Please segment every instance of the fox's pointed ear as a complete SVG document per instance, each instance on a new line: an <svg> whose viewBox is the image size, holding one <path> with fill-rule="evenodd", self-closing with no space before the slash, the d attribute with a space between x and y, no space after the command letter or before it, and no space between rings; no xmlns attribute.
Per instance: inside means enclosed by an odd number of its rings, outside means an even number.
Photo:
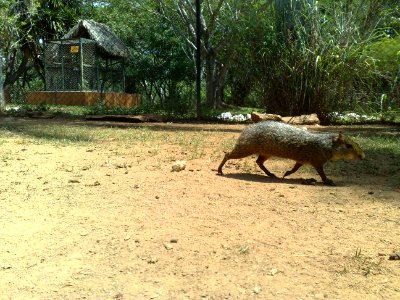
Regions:
<svg viewBox="0 0 400 300"><path fill-rule="evenodd" d="M344 136L342 132L341 130L335 139L336 141L340 142L344 142L345 138L344 140Z"/></svg>

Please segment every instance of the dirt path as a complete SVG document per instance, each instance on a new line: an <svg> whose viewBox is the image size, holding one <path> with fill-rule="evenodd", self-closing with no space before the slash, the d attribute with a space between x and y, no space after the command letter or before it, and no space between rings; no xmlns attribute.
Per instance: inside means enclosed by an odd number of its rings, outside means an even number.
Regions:
<svg viewBox="0 0 400 300"><path fill-rule="evenodd" d="M301 185L301 178L317 177L313 169L305 169L287 180L267 178L257 169L252 158L227 163L224 176L217 176L215 170L222 157L222 150L238 136L243 125L226 125L148 124L149 132L165 136L166 141L154 144L136 142L132 147L111 138L91 140L81 143L58 143L53 140L33 142L35 137L29 129L39 123L78 127L84 124L78 121L2 119L8 130L2 130L0 157L1 180L0 185L0 299L400 299L400 261L388 261L389 254L400 251L400 172L387 174L386 168L393 168L393 162L389 156L377 162L367 156L366 162L348 163L338 170L331 164L326 170L337 183L337 187ZM291 162L273 159L269 164L270 169L280 175L291 166ZM170 172L174 160L187 160L186 170L179 172ZM139 125L113 124L133 136ZM90 123L94 134L99 134L103 128L110 129L110 124ZM374 175L353 164L379 167ZM198 135L206 135L209 143L195 145ZM372 129L351 128L372 135ZM178 140L179 136L185 139L182 143L169 143L170 139ZM375 132L394 132L383 126ZM194 140L187 145L187 138Z"/></svg>

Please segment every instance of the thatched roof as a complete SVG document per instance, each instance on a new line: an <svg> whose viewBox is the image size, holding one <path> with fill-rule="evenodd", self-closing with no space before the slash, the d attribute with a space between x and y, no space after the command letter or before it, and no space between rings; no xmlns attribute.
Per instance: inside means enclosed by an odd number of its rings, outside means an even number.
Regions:
<svg viewBox="0 0 400 300"><path fill-rule="evenodd" d="M79 20L78 24L77 24L67 33L63 37L63 39L67 39L82 38L91 39L95 41L103 55L113 57L128 58L130 54L129 48L113 33L111 31L109 27L103 24L96 22L93 20Z"/></svg>

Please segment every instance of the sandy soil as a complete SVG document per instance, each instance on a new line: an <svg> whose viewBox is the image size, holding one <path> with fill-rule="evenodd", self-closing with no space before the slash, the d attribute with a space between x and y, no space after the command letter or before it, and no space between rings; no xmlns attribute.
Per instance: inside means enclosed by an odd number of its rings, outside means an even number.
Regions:
<svg viewBox="0 0 400 300"><path fill-rule="evenodd" d="M400 299L400 261L387 259L391 253L400 251L400 170L391 156L368 153L366 161L334 164L327 164L326 173L337 183L336 187L322 185L314 170L306 167L285 180L268 178L257 169L252 158L227 162L224 176L216 176L216 169L223 155L239 134L244 125L164 124L118 124L128 134L133 134L139 126L146 126L167 138L155 146L138 142L131 146L111 138L81 143L58 143L53 140L37 142L27 133L30 126L59 122L60 126L79 126L85 122L70 120L33 120L8 118L0 120L9 129L0 142L0 235L0 299ZM169 142L176 134L190 140L192 135L205 135L209 141L202 149ZM352 132L363 134L399 134L394 128L381 127L372 129L353 127ZM292 162L275 159L267 163L270 170L279 175L292 166ZM170 172L175 160L187 160L186 170ZM96 132L116 124L91 122L89 126ZM303 185L301 178L317 178L317 185Z"/></svg>

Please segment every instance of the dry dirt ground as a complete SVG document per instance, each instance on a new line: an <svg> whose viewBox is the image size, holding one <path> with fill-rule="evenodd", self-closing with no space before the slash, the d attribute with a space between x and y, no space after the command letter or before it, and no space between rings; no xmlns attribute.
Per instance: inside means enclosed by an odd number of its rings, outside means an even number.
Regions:
<svg viewBox="0 0 400 300"><path fill-rule="evenodd" d="M224 169L226 176L216 176L216 169L225 151L231 147L245 125L165 124L134 124L88 123L76 120L40 120L1 118L2 134L0 142L0 299L400 299L400 260L388 260L391 253L400 251L400 188L399 165L393 166L393 156L367 154L366 161L342 163L340 169L333 163L326 166L326 174L337 183L336 187L322 185L314 170L305 167L285 180L265 177L256 167L252 158L228 162ZM67 131L62 134L36 136L32 128L50 125L67 126ZM397 129L385 127L350 128L360 134L398 134ZM83 137L68 137L68 129L86 125L96 138L85 141ZM280 175L293 165L290 161L275 159L267 162L269 169ZM170 172L174 160L187 160L186 170ZM317 185L302 185L301 177L318 179ZM138 141L128 143L119 137L122 133ZM154 136L154 141L137 137L138 133ZM115 130L115 136L100 133ZM367 171L373 165L374 172Z"/></svg>

